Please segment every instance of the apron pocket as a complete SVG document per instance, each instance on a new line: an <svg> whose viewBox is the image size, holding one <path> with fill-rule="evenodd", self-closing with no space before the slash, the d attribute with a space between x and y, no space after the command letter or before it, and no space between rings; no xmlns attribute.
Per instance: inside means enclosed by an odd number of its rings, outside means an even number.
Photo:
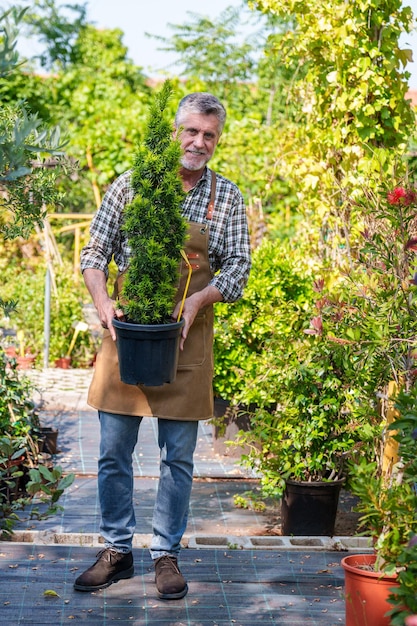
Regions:
<svg viewBox="0 0 417 626"><path fill-rule="evenodd" d="M206 358L206 341L207 337L206 326L207 317L205 313L199 313L196 317L186 339L184 346L184 350L179 353L178 369L199 366L203 364Z"/></svg>

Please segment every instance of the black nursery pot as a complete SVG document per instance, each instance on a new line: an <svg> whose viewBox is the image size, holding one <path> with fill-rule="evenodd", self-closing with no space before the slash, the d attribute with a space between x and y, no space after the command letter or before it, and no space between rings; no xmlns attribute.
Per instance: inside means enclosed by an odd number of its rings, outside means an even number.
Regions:
<svg viewBox="0 0 417 626"><path fill-rule="evenodd" d="M56 454L60 452L57 445L58 430L51 427L41 427L40 429L41 451L51 454Z"/></svg>
<svg viewBox="0 0 417 626"><path fill-rule="evenodd" d="M330 482L307 482L287 480L281 506L281 518L282 534L286 536L334 536L334 531L340 491L346 479L341 479Z"/></svg>
<svg viewBox="0 0 417 626"><path fill-rule="evenodd" d="M141 384L147 386L158 386L175 381L177 369L181 331L185 320L163 324L147 325L124 322L114 318L113 323L116 330L120 378L123 383L134 385Z"/></svg>

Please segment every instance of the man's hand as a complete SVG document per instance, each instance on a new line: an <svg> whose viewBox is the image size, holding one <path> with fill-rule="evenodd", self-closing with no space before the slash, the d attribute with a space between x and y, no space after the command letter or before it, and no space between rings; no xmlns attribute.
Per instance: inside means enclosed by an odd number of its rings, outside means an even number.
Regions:
<svg viewBox="0 0 417 626"><path fill-rule="evenodd" d="M116 333L112 321L115 317L119 319L124 319L124 314L122 310L115 307L115 301L111 299L107 296L107 298L102 300L95 304L100 321L102 327L108 329L110 332L111 336L114 341L116 340Z"/></svg>
<svg viewBox="0 0 417 626"><path fill-rule="evenodd" d="M119 309L117 309L115 301L110 298L107 292L106 278L103 271L94 269L86 269L83 274L84 280L93 300L101 324L103 328L107 328L110 332L111 336L114 341L116 340L116 333L112 323L112 320L116 317L121 320L124 316L123 312Z"/></svg>
<svg viewBox="0 0 417 626"><path fill-rule="evenodd" d="M222 301L222 295L216 287L208 286L206 288L193 294L185 299L182 313L182 317L185 321L182 331L180 343L180 350L183 350L185 341L188 335L189 330L193 324L194 320L200 309L211 304ZM172 316L176 321L180 309L181 303L179 302L174 311Z"/></svg>

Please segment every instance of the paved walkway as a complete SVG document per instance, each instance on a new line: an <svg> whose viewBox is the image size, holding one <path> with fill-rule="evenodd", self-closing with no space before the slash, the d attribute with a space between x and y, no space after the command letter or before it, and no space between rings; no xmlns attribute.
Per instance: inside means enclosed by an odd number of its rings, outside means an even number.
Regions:
<svg viewBox="0 0 417 626"><path fill-rule="evenodd" d="M62 499L64 511L45 520L30 519L31 508L22 514L13 541L0 544L0 590L1 622L10 626L27 624L54 625L83 620L93 624L126 623L140 625L191 626L278 624L330 626L344 623L343 574L340 566L341 550L363 550L364 541L347 537L322 538L306 537L280 537L279 532L279 511L270 509L265 512L236 508L233 497L257 489L257 480L243 470L233 456L214 454L211 424L201 423L195 459L195 479L191 498L189 522L181 555L181 566L189 582L190 592L184 599L167 603L156 598L153 581L153 570L147 548L150 539L152 511L158 475L158 451L156 443L155 420L146 418L141 425L140 440L134 454L136 533L134 554L136 573L135 578L112 585L108 590L85 594L74 592L72 586L74 578L92 562L100 546L97 477L98 432L96 412L86 405L86 394L92 371L51 369L43 372L28 373L37 387L37 400L44 399L45 408L40 416L44 424L59 428L57 464L77 475L74 483ZM341 506L350 506L347 495Z"/></svg>

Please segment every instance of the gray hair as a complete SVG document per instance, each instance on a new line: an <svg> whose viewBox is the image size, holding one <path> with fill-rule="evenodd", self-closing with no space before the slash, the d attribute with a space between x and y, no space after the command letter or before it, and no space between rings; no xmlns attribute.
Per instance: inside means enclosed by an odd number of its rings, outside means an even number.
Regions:
<svg viewBox="0 0 417 626"><path fill-rule="evenodd" d="M219 122L219 132L221 135L226 119L226 110L218 98L207 92L194 92L183 97L178 106L177 112L175 116L175 126L179 128L185 116L189 113L208 115L215 115Z"/></svg>

